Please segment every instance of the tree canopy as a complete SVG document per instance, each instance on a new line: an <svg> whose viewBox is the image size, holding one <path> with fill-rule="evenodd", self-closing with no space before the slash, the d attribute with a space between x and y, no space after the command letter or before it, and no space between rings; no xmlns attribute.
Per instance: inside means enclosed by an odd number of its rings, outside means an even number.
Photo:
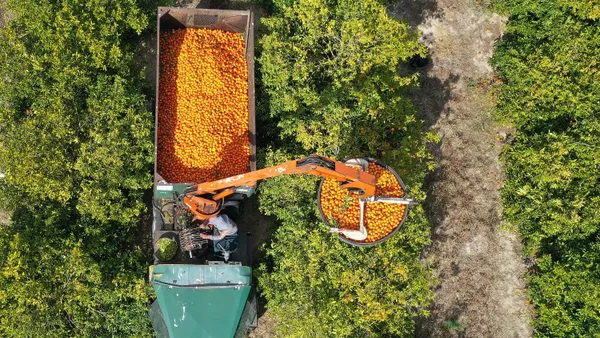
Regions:
<svg viewBox="0 0 600 338"><path fill-rule="evenodd" d="M0 247L0 335L12 337L105 337L150 336L150 323L147 317L147 305L150 295L145 279L148 258L136 244L136 228L146 208L142 197L151 186L152 144L152 113L145 108L147 87L134 58L134 48L139 36L149 25L150 13L155 11L156 1L51 1L7 0L4 4L12 19L0 31L0 167L6 176L0 184L2 207L12 213L10 224L1 226Z"/></svg>
<svg viewBox="0 0 600 338"><path fill-rule="evenodd" d="M409 194L421 200L426 196L420 187L431 161L424 143L435 140L434 136L425 133L416 111L406 95L408 88L418 85L417 75L403 64L414 55L425 55L425 47L418 43L418 34L411 31L407 23L397 21L387 15L384 6L376 1L344 1L301 0L273 3L274 13L263 21L268 32L259 40L259 62L265 98L259 97L272 120L277 124L279 133L268 142L269 148L262 151L262 165L269 166L313 152L340 159L361 156L379 158L399 172L409 188ZM264 181L259 188L260 210L274 217L281 223L266 251L268 264L262 264L258 271L259 286L268 303L269 313L277 319L279 333L287 337L313 337L412 336L415 316L427 314L426 306L432 298L430 287L434 281L430 271L419 262L420 251L429 241L429 225L421 207L412 208L401 230L383 244L370 248L358 248L339 241L319 218L316 203L317 178L286 176Z"/></svg>
<svg viewBox="0 0 600 338"><path fill-rule="evenodd" d="M537 0L525 1L504 0L495 4L498 10L509 15L506 35L497 47L492 61L503 81L499 93L499 114L516 128L517 134L513 142L505 148L503 158L506 168L506 180L503 193L506 220L519 229L524 239L526 253L531 256L534 263L529 276L530 295L538 314L534 324L536 337L590 337L600 334L599 285L600 244L599 240L600 220L600 130L600 71L598 67L600 60L600 24L598 20L600 9L598 1Z"/></svg>

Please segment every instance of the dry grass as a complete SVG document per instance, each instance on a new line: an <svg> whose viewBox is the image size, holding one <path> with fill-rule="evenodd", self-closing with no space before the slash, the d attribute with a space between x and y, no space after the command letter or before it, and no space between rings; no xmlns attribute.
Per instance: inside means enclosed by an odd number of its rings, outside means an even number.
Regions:
<svg viewBox="0 0 600 338"><path fill-rule="evenodd" d="M4 8L4 1L0 0L0 29L4 27L6 23L7 20L6 15ZM9 223L10 221L11 214L10 213L3 210L0 210L0 225L5 225Z"/></svg>
<svg viewBox="0 0 600 338"><path fill-rule="evenodd" d="M270 338L279 337L275 332L276 324L275 320L270 317L268 310L262 314L259 319L258 323L258 327L247 336L250 338Z"/></svg>
<svg viewBox="0 0 600 338"><path fill-rule="evenodd" d="M0 225L7 225L10 223L11 215L9 212L2 210L0 210Z"/></svg>

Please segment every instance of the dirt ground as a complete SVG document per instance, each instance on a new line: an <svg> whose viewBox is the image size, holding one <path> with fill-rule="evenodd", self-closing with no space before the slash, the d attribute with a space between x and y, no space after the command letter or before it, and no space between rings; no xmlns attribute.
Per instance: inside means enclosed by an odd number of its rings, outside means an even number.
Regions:
<svg viewBox="0 0 600 338"><path fill-rule="evenodd" d="M432 245L424 252L424 260L432 269L441 282L434 290L435 297L431 317L419 319L415 336L420 337L531 337L532 308L526 303L524 280L525 266L520 252L521 244L516 235L503 227L502 210L499 189L503 180L503 169L498 157L502 144L510 134L510 130L495 121L489 83L493 81L493 72L488 63L495 41L501 37L506 19L486 11L484 1L466 0L402 0L388 8L397 18L406 20L422 32L422 41L429 47L430 63L421 70L421 87L412 92L413 100L421 112L428 129L437 132L442 138L440 144L432 147L437 167L427 181L428 199L425 206L432 223Z"/></svg>
<svg viewBox="0 0 600 338"><path fill-rule="evenodd" d="M4 1L0 0L0 29L4 27L5 25L5 20L4 15L3 2Z"/></svg>
<svg viewBox="0 0 600 338"><path fill-rule="evenodd" d="M4 27L6 22L5 18L4 1L5 0L0 0L0 28L2 28Z"/></svg>

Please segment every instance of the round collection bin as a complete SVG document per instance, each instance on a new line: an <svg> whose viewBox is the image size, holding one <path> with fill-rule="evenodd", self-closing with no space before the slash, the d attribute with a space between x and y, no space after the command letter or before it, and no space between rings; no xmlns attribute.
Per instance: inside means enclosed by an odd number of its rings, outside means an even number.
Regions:
<svg viewBox="0 0 600 338"><path fill-rule="evenodd" d="M156 261L159 262L167 262L172 261L177 258L180 250L180 243L178 233L174 231L163 231L165 232L160 231L162 232L159 237L154 243L154 256ZM176 249L174 256L169 260L168 261L162 260L159 253L158 243L159 239L167 238L175 241Z"/></svg>
<svg viewBox="0 0 600 338"><path fill-rule="evenodd" d="M407 205L402 216L397 225L391 232L384 237L376 241L371 242L355 241L350 239L346 237L340 233L338 233L338 238L342 241L351 245L361 247L368 247L376 245L381 243L390 238L401 226L404 222L407 216L408 212L408 205ZM374 163L379 165L383 167L387 170L391 172L396 178L402 189L404 194L403 198L406 194L406 187L404 183L401 178L395 170L388 166L384 163L378 160L367 157L362 158L370 163ZM322 209L321 200L321 193L323 185L324 179L322 179L319 185L317 195L317 203L319 212L321 217L325 224L331 227L331 225L325 216ZM350 161L354 159L349 159L342 162Z"/></svg>

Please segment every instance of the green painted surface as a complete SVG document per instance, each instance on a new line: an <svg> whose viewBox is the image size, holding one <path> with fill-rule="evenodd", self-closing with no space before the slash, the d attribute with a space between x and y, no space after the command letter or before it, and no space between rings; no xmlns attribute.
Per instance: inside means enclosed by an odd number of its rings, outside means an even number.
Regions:
<svg viewBox="0 0 600 338"><path fill-rule="evenodd" d="M239 266L178 265L170 265L156 265L151 267L152 282L157 298L170 338L199 337L221 337L226 338L234 336L251 287L251 268Z"/></svg>
<svg viewBox="0 0 600 338"><path fill-rule="evenodd" d="M173 192L179 193L180 195L184 193L184 191L189 184L170 184L156 184L154 190L154 198L157 199L165 198L168 199L173 199Z"/></svg>

